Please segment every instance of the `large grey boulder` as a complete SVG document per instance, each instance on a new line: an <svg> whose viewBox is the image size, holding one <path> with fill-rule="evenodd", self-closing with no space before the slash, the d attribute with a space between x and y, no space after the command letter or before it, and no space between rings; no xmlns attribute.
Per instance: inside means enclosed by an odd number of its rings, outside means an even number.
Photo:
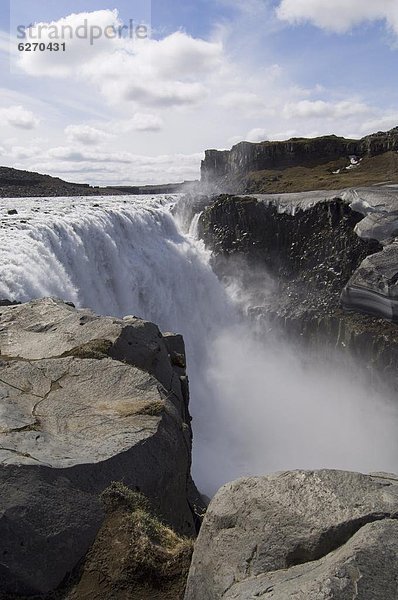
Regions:
<svg viewBox="0 0 398 600"><path fill-rule="evenodd" d="M390 185L386 186L378 186L359 188L346 190L341 196L343 200L349 204L351 209L364 215L364 218L356 225L355 230L358 236L364 239L368 239L377 240L383 244L388 244L392 239L398 235L398 205L397 201L398 193L398 186Z"/></svg>
<svg viewBox="0 0 398 600"><path fill-rule="evenodd" d="M384 475L368 476L354 473L324 470L290 472L238 480L223 487L211 502L196 544L185 596L185 600L251 600L259 598L278 600L353 600L383 600L398 597L398 498L398 478Z"/></svg>
<svg viewBox="0 0 398 600"><path fill-rule="evenodd" d="M342 196L345 202L348 202L351 208L363 214L364 218L356 224L355 231L358 236L365 240L376 240L382 244L383 251L368 255L359 265L344 288L341 295L341 302L344 309L351 311L357 311L384 318L394 322L398 321L398 289L397 285L398 275L398 186L359 188L346 191Z"/></svg>
<svg viewBox="0 0 398 600"><path fill-rule="evenodd" d="M383 250L364 259L359 267L352 276L342 292L341 299L343 307L347 310L356 310L388 319L394 322L398 322L398 243L395 242L383 248Z"/></svg>
<svg viewBox="0 0 398 600"><path fill-rule="evenodd" d="M79 310L56 299L44 299L25 304L0 308L0 587L2 592L23 594L46 593L57 586L85 554L104 519L99 494L114 480L145 493L163 519L178 531L188 534L194 533L194 521L188 498L194 492L190 476L191 454L191 436L184 345L181 337L170 334L163 336L155 325L133 317L118 319L97 316L88 310Z"/></svg>

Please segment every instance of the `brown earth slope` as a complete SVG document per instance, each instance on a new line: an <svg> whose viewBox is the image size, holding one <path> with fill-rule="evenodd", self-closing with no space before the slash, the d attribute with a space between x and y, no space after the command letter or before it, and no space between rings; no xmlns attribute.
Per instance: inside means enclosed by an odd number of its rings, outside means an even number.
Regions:
<svg viewBox="0 0 398 600"><path fill-rule="evenodd" d="M341 159L314 167L293 167L286 169L265 170L256 172L250 172L243 182L246 193L277 193L310 191L316 189L325 189L329 190L351 187L359 187L384 183L398 183L398 153L391 151L378 156L364 158L356 167L346 170L350 163L345 159Z"/></svg>

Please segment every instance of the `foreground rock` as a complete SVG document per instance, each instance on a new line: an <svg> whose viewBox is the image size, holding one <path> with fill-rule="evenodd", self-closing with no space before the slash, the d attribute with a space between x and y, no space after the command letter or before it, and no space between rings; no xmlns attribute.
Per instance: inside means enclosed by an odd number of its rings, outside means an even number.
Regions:
<svg viewBox="0 0 398 600"><path fill-rule="evenodd" d="M145 494L163 519L178 531L192 535L194 531L193 512L187 497L195 492L190 478L191 438L184 346L181 336L162 335L154 324L132 317L121 319L99 317L87 310L79 310L58 300L44 299L16 306L2 307L0 313L0 578L2 591L21 594L45 593L57 587L89 549L103 520L103 511L98 495L113 481L119 481Z"/></svg>
<svg viewBox="0 0 398 600"><path fill-rule="evenodd" d="M398 520L398 479L393 476L367 476L353 473L333 471L302 472L298 471L236 481L223 487L211 502L196 544L186 592L185 600L247 600L257 598L280 600L320 600L325 598L343 600L382 600L398 597Z"/></svg>

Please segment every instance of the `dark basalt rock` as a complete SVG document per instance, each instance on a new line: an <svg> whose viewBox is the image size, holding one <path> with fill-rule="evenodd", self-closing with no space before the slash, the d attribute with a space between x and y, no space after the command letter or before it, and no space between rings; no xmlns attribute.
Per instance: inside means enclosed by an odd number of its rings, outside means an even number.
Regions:
<svg viewBox="0 0 398 600"><path fill-rule="evenodd" d="M392 219L397 206L396 195L391 191L354 191L348 194L339 192L272 196L264 195L256 197L220 196L202 213L199 225L200 233L206 244L214 253L214 268L220 277L240 277L245 288L249 290L253 283L248 275L259 266L259 277L254 283L254 288L267 288L267 294L254 294L255 303L250 311L256 319L264 321L264 326L285 333L292 340L310 345L318 351L333 352L337 349L359 358L361 362L386 375L397 387L398 355L398 328L382 318L395 319L395 298L398 267L396 244L390 244L383 252L379 236L394 230L392 221L385 228L381 222L381 212Z"/></svg>
<svg viewBox="0 0 398 600"><path fill-rule="evenodd" d="M252 263L260 263L275 277L281 280L282 285L292 283L312 286L320 291L336 304L340 293L354 271L365 257L381 249L380 244L376 241L360 239L354 232L355 225L364 218L361 214L350 209L348 205L339 198L318 202L306 209L299 209L293 214L280 211L277 205L260 201L253 197L237 197L223 195L204 211L200 219L200 235L215 254L215 264L219 271L224 263L235 255L244 254Z"/></svg>
<svg viewBox="0 0 398 600"><path fill-rule="evenodd" d="M8 299L1 299L0 302L0 306L15 306L21 304L21 302L16 301L12 301Z"/></svg>

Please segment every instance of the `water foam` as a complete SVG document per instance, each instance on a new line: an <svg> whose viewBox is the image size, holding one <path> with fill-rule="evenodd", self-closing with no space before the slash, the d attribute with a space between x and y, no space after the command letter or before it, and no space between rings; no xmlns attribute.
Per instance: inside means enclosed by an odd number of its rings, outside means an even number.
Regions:
<svg viewBox="0 0 398 600"><path fill-rule="evenodd" d="M196 238L198 217L194 218L188 231L184 231L171 209L176 199L159 197L137 197L4 200L0 222L0 297L23 301L42 296L56 296L93 309L98 313L119 316L133 314L157 323L162 330L183 333L186 342L191 389L191 409L195 437L193 473L200 487L210 494L221 484L238 476L280 469L330 467L364 470L394 470L398 453L395 435L397 420L395 408L381 395L369 389L348 372L336 372L327 365L316 365L269 335L256 333L239 308L251 295L238 290L236 280L224 288L211 269L210 254ZM7 215L9 208L17 208L18 215ZM265 277L262 286L270 285Z"/></svg>

